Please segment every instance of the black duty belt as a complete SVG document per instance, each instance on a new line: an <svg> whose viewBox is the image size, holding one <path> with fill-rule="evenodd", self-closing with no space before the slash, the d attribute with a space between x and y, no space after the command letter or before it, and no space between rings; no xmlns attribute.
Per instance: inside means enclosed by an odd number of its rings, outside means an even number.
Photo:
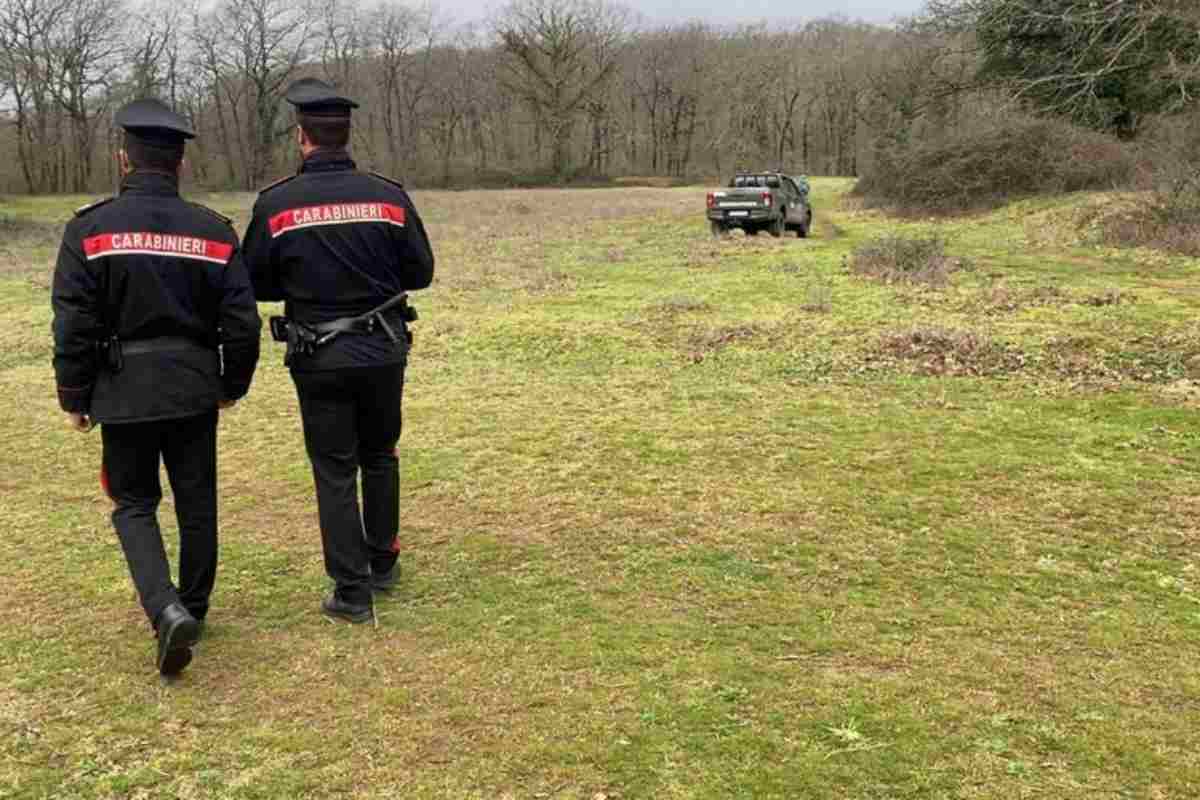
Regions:
<svg viewBox="0 0 1200 800"><path fill-rule="evenodd" d="M285 365L290 366L296 353L311 355L319 347L332 341L342 334L361 335L373 334L378 329L383 330L393 344L400 347L402 340L385 316L387 312L397 309L399 318L405 323L418 319L416 310L407 304L407 294L403 293L360 315L340 318L321 323L301 323L285 317L271 317L270 322L272 337L277 341L287 342ZM404 337L403 341L407 345L411 340L406 328L399 329Z"/></svg>
<svg viewBox="0 0 1200 800"><path fill-rule="evenodd" d="M124 355L134 355L157 352L192 350L215 351L214 348L208 347L193 340L181 337L155 337L157 338L119 342Z"/></svg>
<svg viewBox="0 0 1200 800"><path fill-rule="evenodd" d="M137 355L160 352L197 351L216 353L216 349L202 344L194 340L182 337L159 337L128 341L121 340L116 336L97 342L97 349L102 365L114 374L121 372L124 366L124 357L128 355Z"/></svg>

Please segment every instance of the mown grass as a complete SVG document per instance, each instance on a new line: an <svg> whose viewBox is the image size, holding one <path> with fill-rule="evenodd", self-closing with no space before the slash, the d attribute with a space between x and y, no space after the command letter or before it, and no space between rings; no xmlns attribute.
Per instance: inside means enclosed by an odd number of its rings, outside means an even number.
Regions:
<svg viewBox="0 0 1200 800"><path fill-rule="evenodd" d="M818 226L809 241L709 237L696 188L417 194L440 257L436 286L422 295L405 407L402 590L379 604L379 627L332 626L316 612L325 585L311 487L293 395L277 346L269 343L251 397L221 421L223 559L208 636L184 677L168 686L152 676L150 633L136 606L96 479L99 439L69 432L57 414L49 361L48 273L53 245L0 256L0 439L6 531L0 545L0 797L798 798L1193 797L1200 793L1200 595L1200 461L1197 261L1091 247L1050 224L1092 197L1031 201L956 223L898 221L838 204L846 182L814 180ZM851 274L851 249L884 233L944 239L948 255L973 263L942 287L887 285ZM64 217L72 199L6 203L0 213L45 222ZM249 195L209 198L244 225Z"/></svg>

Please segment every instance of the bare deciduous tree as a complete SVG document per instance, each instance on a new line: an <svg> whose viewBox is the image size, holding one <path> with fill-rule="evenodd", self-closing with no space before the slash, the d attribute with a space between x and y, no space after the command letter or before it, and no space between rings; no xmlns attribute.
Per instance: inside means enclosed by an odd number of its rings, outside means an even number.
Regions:
<svg viewBox="0 0 1200 800"><path fill-rule="evenodd" d="M44 148L51 144L59 123L56 119L52 85L55 71L51 52L46 45L69 10L70 0L4 0L0 5L0 84L4 89L4 96L13 103L11 115L14 125L17 158L28 192L59 191L62 187L56 161L48 158Z"/></svg>
<svg viewBox="0 0 1200 800"><path fill-rule="evenodd" d="M312 2L305 0L223 0L214 10L199 20L196 39L200 46L200 60L213 82L215 102L227 153L235 153L234 140L242 165L243 188L253 189L273 174L278 141L288 133L288 126L281 122L283 92L310 54L320 18Z"/></svg>
<svg viewBox="0 0 1200 800"><path fill-rule="evenodd" d="M533 113L540 129L549 135L551 142L551 171L563 177L569 170L571 136L577 115L612 77L616 68L620 43L626 32L628 14L623 8L606 4L600 0L519 0L506 7L494 25L501 47L509 57L502 80L506 88L525 102Z"/></svg>
<svg viewBox="0 0 1200 800"><path fill-rule="evenodd" d="M432 75L432 55L441 34L431 6L410 7L391 0L385 0L371 12L371 25L375 32L374 47L380 85L379 101L381 106L379 117L387 144L389 172L406 174L419 158L416 149L421 129L420 108L427 97Z"/></svg>
<svg viewBox="0 0 1200 800"><path fill-rule="evenodd" d="M289 110L281 93L298 76L325 77L359 100L353 145L358 163L421 184L480 180L506 183L579 174L709 176L740 167L852 174L890 148L983 124L1013 105L1034 105L1039 91L1051 92L1044 113L1121 102L1141 115L1195 106L1200 89L1200 11L1194 0L1096 0L931 0L932 15L887 29L840 19L820 20L788 31L763 25L732 28L699 23L639 29L624 9L601 0L515 0L484 26L452 26L423 0L0 0L0 189L55 191L101 188L116 180L109 155L119 141L111 111L133 95L156 94L190 118L200 134L189 150L194 175L207 186L253 188L288 171L294 162ZM1050 60L1015 60L1021 70L997 81L980 43L1047 29L1063 44Z"/></svg>

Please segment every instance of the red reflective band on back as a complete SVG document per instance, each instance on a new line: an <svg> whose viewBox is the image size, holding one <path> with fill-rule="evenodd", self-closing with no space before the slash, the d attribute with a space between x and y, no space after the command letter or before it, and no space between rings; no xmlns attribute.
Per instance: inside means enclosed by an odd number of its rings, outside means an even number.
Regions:
<svg viewBox="0 0 1200 800"><path fill-rule="evenodd" d="M123 232L97 235L83 240L84 255L89 260L107 256L143 254L150 255L164 255L227 265L233 253L234 245L185 235L143 232Z"/></svg>
<svg viewBox="0 0 1200 800"><path fill-rule="evenodd" d="M292 230L316 226L370 222L380 222L404 227L406 219L405 207L383 203L341 203L312 206L286 210L271 217L269 221L269 228L273 238Z"/></svg>

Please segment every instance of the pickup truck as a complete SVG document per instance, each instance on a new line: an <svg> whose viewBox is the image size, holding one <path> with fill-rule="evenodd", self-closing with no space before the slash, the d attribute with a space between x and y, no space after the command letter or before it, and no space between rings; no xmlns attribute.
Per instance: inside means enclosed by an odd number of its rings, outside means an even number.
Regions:
<svg viewBox="0 0 1200 800"><path fill-rule="evenodd" d="M807 238L812 222L812 209L808 200L809 188L806 178L794 178L778 172L758 172L754 173L737 173L725 188L712 191L707 194L707 218L714 236L720 236L734 228L741 228L748 235L753 236L764 230L777 237L794 230L798 238Z"/></svg>

